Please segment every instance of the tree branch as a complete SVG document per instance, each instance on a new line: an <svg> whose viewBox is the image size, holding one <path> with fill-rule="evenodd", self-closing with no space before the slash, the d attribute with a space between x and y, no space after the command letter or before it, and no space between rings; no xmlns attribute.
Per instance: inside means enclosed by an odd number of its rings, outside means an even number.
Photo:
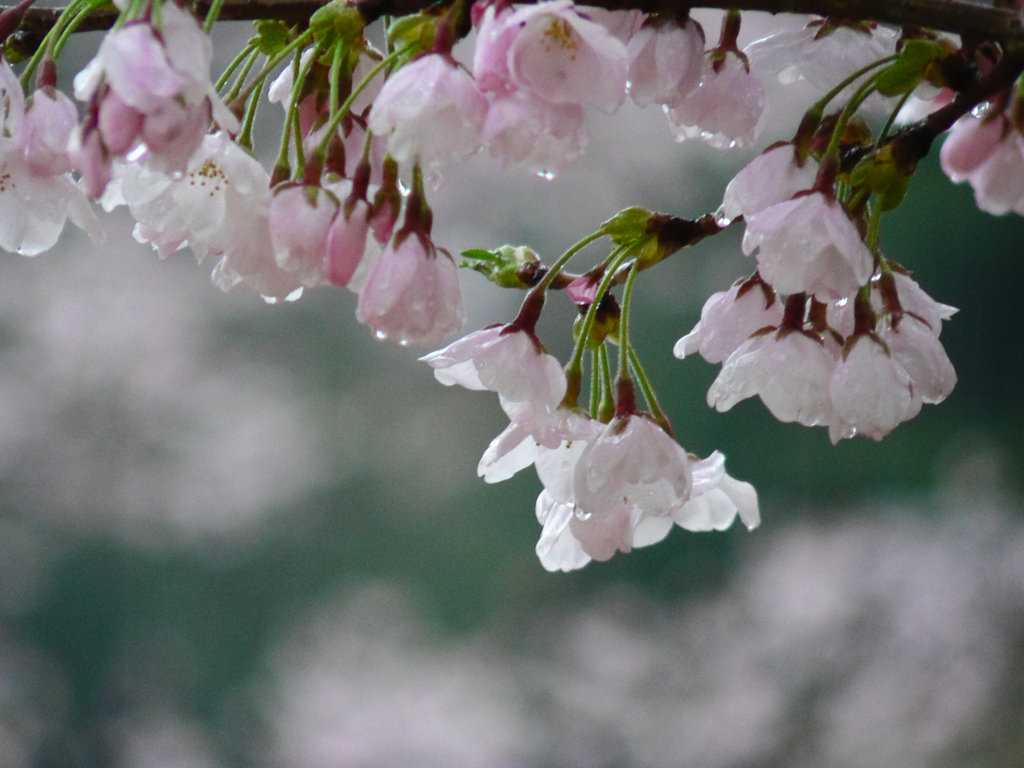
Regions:
<svg viewBox="0 0 1024 768"><path fill-rule="evenodd" d="M638 9L650 13L678 14L691 6L700 7L817 15L852 20L869 19L895 26L909 25L958 34L972 39L1024 44L1024 28L1019 12L955 0L708 0L691 4L682 0L585 0L584 4L612 10ZM312 13L326 3L322 0L225 0L220 16L221 20L275 19L290 24L300 24L307 21ZM417 12L431 5L431 0L354 0L368 21L385 15L402 16ZM53 25L61 9L32 8L26 12L20 33L29 41L42 38ZM83 31L108 29L119 13L110 6L96 12L79 28ZM203 15L209 9L209 0L197 2L197 11Z"/></svg>

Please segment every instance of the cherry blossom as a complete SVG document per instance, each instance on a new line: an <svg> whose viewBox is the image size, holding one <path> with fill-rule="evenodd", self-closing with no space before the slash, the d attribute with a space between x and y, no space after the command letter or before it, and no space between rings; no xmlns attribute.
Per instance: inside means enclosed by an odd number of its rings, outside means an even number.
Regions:
<svg viewBox="0 0 1024 768"><path fill-rule="evenodd" d="M618 109L625 98L628 68L625 46L602 26L580 15L570 0L551 1L499 12L495 6L488 7L481 18L480 29L474 55L473 72L482 89L499 93L508 93L518 89L528 91L535 97L554 104L589 105L610 113Z"/></svg>
<svg viewBox="0 0 1024 768"><path fill-rule="evenodd" d="M482 144L482 133L488 109L487 101L469 75L442 54L428 54L402 67L388 79L374 103L368 118L369 130L388 138L388 151L401 165L417 162L429 166L434 166L449 158L464 159L478 151Z"/></svg>
<svg viewBox="0 0 1024 768"><path fill-rule="evenodd" d="M807 426L830 425L835 417L829 394L829 383L836 365L838 349L832 349L828 343L805 332L781 332L757 336L745 342L729 356L707 394L707 404L720 412L728 411L741 400L758 395L778 421L799 423Z"/></svg>
<svg viewBox="0 0 1024 768"><path fill-rule="evenodd" d="M682 26L673 22L655 25L645 25L630 39L626 49L629 62L629 95L639 107L644 107L653 104L676 104L689 94L700 83L703 64L704 40L703 29L689 18Z"/></svg>
<svg viewBox="0 0 1024 768"><path fill-rule="evenodd" d="M686 530L695 531L725 530L730 527L738 514L747 529L752 530L760 525L760 516L757 493L751 484L732 478L725 470L725 458L719 451L715 451L708 458L691 462L693 485L690 497L684 505L673 513L672 517L676 523Z"/></svg>
<svg viewBox="0 0 1024 768"><path fill-rule="evenodd" d="M300 282L308 287L321 284L325 279L328 234L339 208L337 197L319 185L304 185L284 184L275 189L269 207L270 234L278 267L287 272L295 272Z"/></svg>
<svg viewBox="0 0 1024 768"><path fill-rule="evenodd" d="M774 146L755 158L730 181L724 193L722 212L727 219L732 220L741 215L748 217L767 208L791 199L799 192L811 189L814 185L818 171L818 163L811 157L806 158L802 166L797 165L794 145L785 143Z"/></svg>
<svg viewBox="0 0 1024 768"><path fill-rule="evenodd" d="M921 396L906 370L885 346L869 336L861 335L853 338L836 365L829 384L829 394L837 417L862 435L880 440L899 424L917 415L922 405Z"/></svg>
<svg viewBox="0 0 1024 768"><path fill-rule="evenodd" d="M680 141L700 137L719 150L748 146L758 138L765 105L765 90L757 75L749 71L744 62L733 53L728 53L716 66L710 54L705 57L699 85L676 103L667 105L666 110L675 140Z"/></svg>
<svg viewBox="0 0 1024 768"><path fill-rule="evenodd" d="M403 237L401 231L386 248L370 272L360 292L356 316L358 321L371 327L379 339L389 338L401 344L435 344L445 336L461 329L465 320L456 264L446 252L439 252L426 236L413 232Z"/></svg>
<svg viewBox="0 0 1024 768"><path fill-rule="evenodd" d="M584 125L584 109L578 104L553 104L540 100L524 90L497 97L491 102L484 128L484 140L490 155L506 167L521 166L549 179L560 174L574 161L582 155L588 140Z"/></svg>
<svg viewBox="0 0 1024 768"><path fill-rule="evenodd" d="M489 327L470 334L437 351L420 358L434 369L435 379L447 386L458 384L472 390L489 390L497 392L508 402L530 402L536 410L553 411L563 398L566 388L566 380L559 360L544 351L535 335L524 330L509 325Z"/></svg>
<svg viewBox="0 0 1024 768"><path fill-rule="evenodd" d="M771 288L757 277L746 280L738 281L726 292L715 293L706 302L702 310L701 318L691 332L677 341L673 351L679 360L698 351L708 363L719 363L727 358L752 335L758 331L770 327L777 327L783 320L783 304L777 298Z"/></svg>
<svg viewBox="0 0 1024 768"><path fill-rule="evenodd" d="M575 500L588 514L608 517L621 502L638 508L645 516L666 517L689 498L692 481L688 457L683 449L656 424L644 416L634 415L614 418L598 437L582 451L574 475Z"/></svg>
<svg viewBox="0 0 1024 768"><path fill-rule="evenodd" d="M851 220L838 202L828 200L821 192L814 192L764 209L748 217L742 250L748 255L756 251L759 271L764 279L782 294L811 293L825 300L850 296L871 277L874 266L874 259Z"/></svg>

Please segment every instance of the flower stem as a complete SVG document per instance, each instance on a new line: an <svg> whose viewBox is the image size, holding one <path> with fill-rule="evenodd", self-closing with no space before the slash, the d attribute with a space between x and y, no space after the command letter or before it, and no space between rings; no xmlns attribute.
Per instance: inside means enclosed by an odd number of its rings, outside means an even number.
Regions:
<svg viewBox="0 0 1024 768"><path fill-rule="evenodd" d="M336 113L332 114L322 141L315 153L319 156L325 156L332 136L345 117L349 114L352 104L373 79L378 74L397 59L409 52L416 46L417 42L412 42L393 52L379 61L353 89L348 97Z"/></svg>
<svg viewBox="0 0 1024 768"><path fill-rule="evenodd" d="M671 436L673 432L669 421L657 400L649 379L632 345L628 350L630 366L639 384L649 409L657 422L667 434Z"/></svg>
<svg viewBox="0 0 1024 768"><path fill-rule="evenodd" d="M577 253L587 245L604 236L604 232L598 231L588 235L573 245L564 253L558 258L539 283L532 291L540 293L544 293L555 280L567 262Z"/></svg>
<svg viewBox="0 0 1024 768"><path fill-rule="evenodd" d="M912 94L912 91L907 91L899 101L889 116L886 122L883 126L875 143L875 147L880 147L885 141L899 113Z"/></svg>
<svg viewBox="0 0 1024 768"><path fill-rule="evenodd" d="M257 44L254 40L250 40L230 63L218 79L214 87L218 93L227 83L231 76L235 71L253 52L257 50ZM255 60L254 56L249 60ZM251 63L247 66L251 67Z"/></svg>
<svg viewBox="0 0 1024 768"><path fill-rule="evenodd" d="M602 344L599 348L601 352L601 368L600 372L602 387L602 398L596 414L598 420L604 423L610 422L614 415L615 407L614 394L609 357L606 344Z"/></svg>
<svg viewBox="0 0 1024 768"><path fill-rule="evenodd" d="M222 7L224 3L224 0L212 0L211 4L208 10L204 25L204 32L208 35L210 34L214 24L218 18Z"/></svg>
<svg viewBox="0 0 1024 768"><path fill-rule="evenodd" d="M574 346L573 353L569 363L566 367L566 374L569 384L563 403L568 408L577 408L582 377L582 359L597 313L597 308L602 298L611 285L617 269L632 253L632 242L618 247L609 257L607 269L596 291L594 300L588 309L581 326L579 335Z"/></svg>

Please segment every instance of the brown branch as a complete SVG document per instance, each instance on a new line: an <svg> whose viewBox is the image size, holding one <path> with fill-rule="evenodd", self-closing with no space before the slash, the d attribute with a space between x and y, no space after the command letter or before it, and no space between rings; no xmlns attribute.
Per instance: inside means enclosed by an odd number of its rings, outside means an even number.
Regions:
<svg viewBox="0 0 1024 768"><path fill-rule="evenodd" d="M638 9L646 12L679 13L690 6L826 16L851 20L872 20L895 26L914 26L959 34L973 39L998 41L1004 43L1024 43L1024 32L1019 13L1011 10L952 0L710 0L691 4L682 0L585 0L585 4L613 10ZM291 24L306 22L315 10L326 3L322 0L225 0L220 16L222 20L276 19ZM402 16L417 12L433 4L431 0L354 0L368 21L385 15ZM53 25L61 9L34 9L27 10L22 27L24 35L30 39L40 39ZM110 6L96 12L79 28L83 31L109 29L117 15L117 10ZM201 15L209 8L209 0L201 0L196 7Z"/></svg>

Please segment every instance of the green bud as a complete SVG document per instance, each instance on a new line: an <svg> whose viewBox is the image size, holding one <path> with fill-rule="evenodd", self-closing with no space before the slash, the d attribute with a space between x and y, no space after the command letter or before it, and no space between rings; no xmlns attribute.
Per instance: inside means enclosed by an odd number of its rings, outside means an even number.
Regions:
<svg viewBox="0 0 1024 768"><path fill-rule="evenodd" d="M393 49L400 49L414 43L421 50L430 50L434 44L435 28L439 17L422 14L414 14L397 19L391 25L386 32ZM410 55L416 55L414 50Z"/></svg>
<svg viewBox="0 0 1024 768"><path fill-rule="evenodd" d="M523 278L535 273L541 262L538 255L527 246L516 247L505 245L493 251L474 249L463 251L461 255L472 261L464 261L461 265L482 273L492 282L502 287L524 289L532 287L533 283Z"/></svg>
<svg viewBox="0 0 1024 768"><path fill-rule="evenodd" d="M350 44L361 35L365 26L365 19L356 7L343 0L335 0L315 11L310 19L309 27L318 43L330 46L340 40Z"/></svg>
<svg viewBox="0 0 1024 768"><path fill-rule="evenodd" d="M637 207L631 207L621 211L602 224L601 231L609 236L616 244L621 245L635 241L647 234L647 225L653 213L643 208Z"/></svg>
<svg viewBox="0 0 1024 768"><path fill-rule="evenodd" d="M272 56L284 48L289 43L289 34L288 29L282 22L274 20L259 20L254 23L256 31L256 36L259 52L267 56Z"/></svg>
<svg viewBox="0 0 1024 768"><path fill-rule="evenodd" d="M924 39L911 39L906 42L900 52L898 59L880 72L876 81L877 91L885 96L898 96L912 91L925 77L926 71L933 62L948 55L948 50L938 42Z"/></svg>

